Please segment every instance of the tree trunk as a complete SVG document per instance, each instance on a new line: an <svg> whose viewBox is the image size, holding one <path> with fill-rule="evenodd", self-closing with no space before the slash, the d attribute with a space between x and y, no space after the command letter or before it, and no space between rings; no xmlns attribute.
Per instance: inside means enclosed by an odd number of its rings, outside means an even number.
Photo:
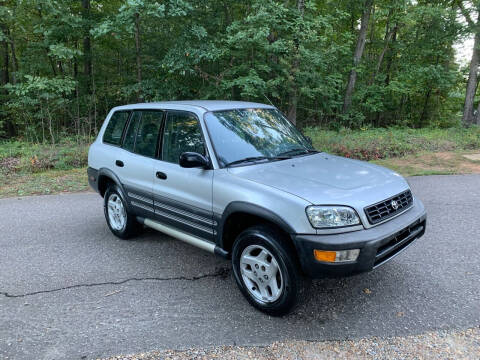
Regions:
<svg viewBox="0 0 480 360"><path fill-rule="evenodd" d="M357 76L356 68L360 62L362 57L365 46L369 20L373 3L373 0L365 0L364 10L361 19L361 24L353 59L353 68L350 72L345 95L343 109L343 113L347 113L350 109Z"/></svg>
<svg viewBox="0 0 480 360"><path fill-rule="evenodd" d="M88 126L90 126L92 117L91 107L92 97L92 55L91 42L90 31L91 27L90 20L90 13L91 5L90 0L82 0L82 17L84 22L83 33L83 51L84 55L83 68L83 83L87 97L87 110L86 108Z"/></svg>
<svg viewBox="0 0 480 360"><path fill-rule="evenodd" d="M369 34L370 43L373 43L375 39L375 28L376 24L375 15L375 8L373 5L370 16L371 21L369 21L370 23ZM370 50L369 52L365 54L369 62L372 62L374 58L374 49L368 49Z"/></svg>
<svg viewBox="0 0 480 360"><path fill-rule="evenodd" d="M1 57L0 72L0 86L5 85L10 82L10 74L9 70L10 62L8 41L6 40L0 43L0 53ZM0 120L4 119L4 127L7 138L15 135L15 128L13 122L7 117L0 116ZM3 102L7 100L2 98L8 96L8 90L0 88L0 99L1 97ZM8 28L0 23L0 32L3 32L8 37Z"/></svg>
<svg viewBox="0 0 480 360"><path fill-rule="evenodd" d="M432 86L428 84L428 88L421 115L420 119L420 123L419 125L420 127L425 125L428 118L428 107L431 96L432 90ZM435 66L438 66L440 59L439 55L437 55L435 63Z"/></svg>
<svg viewBox="0 0 480 360"><path fill-rule="evenodd" d="M9 49L7 40L6 40L1 43L1 44L3 56L3 62L1 70L1 85L5 85L5 84L9 83L10 79L9 72Z"/></svg>
<svg viewBox="0 0 480 360"><path fill-rule="evenodd" d="M82 5L83 19L86 23L84 27L83 47L84 59L84 67L83 71L86 81L86 89L88 94L92 93L91 92L91 85L92 63L92 52L91 48L90 27L90 22L89 24L90 16L90 0L82 0Z"/></svg>
<svg viewBox="0 0 480 360"><path fill-rule="evenodd" d="M287 114L288 121L289 119L292 124L296 125L297 108L298 102L297 92L296 88L292 89L289 95L289 106Z"/></svg>
<svg viewBox="0 0 480 360"><path fill-rule="evenodd" d="M51 144L54 145L55 145L55 139L54 134L52 117L49 108L49 104L47 99L47 105L46 109L48 117L49 131L51 139Z"/></svg>
<svg viewBox="0 0 480 360"><path fill-rule="evenodd" d="M137 87L138 85L137 94L137 101L142 103L143 99L141 88L142 76L142 66L141 55L140 24L140 17L139 13L135 13L135 37L136 55L137 77Z"/></svg>
<svg viewBox="0 0 480 360"><path fill-rule="evenodd" d="M64 73L63 64L61 61L57 61L57 66L60 72L60 74L63 78L64 77Z"/></svg>
<svg viewBox="0 0 480 360"><path fill-rule="evenodd" d="M18 61L16 53L16 44L15 37L12 29L10 32L10 42L11 56L12 68L11 81L14 86L17 82L17 73L19 69ZM13 8L13 17L16 18L16 9L17 5L16 4Z"/></svg>
<svg viewBox="0 0 480 360"><path fill-rule="evenodd" d="M479 58L480 32L477 32L475 35L473 52L470 64L470 68L466 91L466 94L464 106L464 110L462 120L463 124L467 126L473 124L474 118L473 110L474 104L474 99L476 90L478 74Z"/></svg>
<svg viewBox="0 0 480 360"><path fill-rule="evenodd" d="M289 100L288 102L289 106L287 114L287 118L296 126L297 109L298 103L298 89L296 81L297 73L299 70L300 63L299 46L299 40L295 38L295 45L294 58L291 71L292 83L290 87L289 96ZM303 19L305 7L305 0L297 0L297 8L301 16Z"/></svg>
<svg viewBox="0 0 480 360"><path fill-rule="evenodd" d="M387 87L390 83L390 71L392 67L394 58L394 50L390 52L390 56L387 57L387 62L385 72L386 73L385 84ZM397 27L397 31L394 32L391 43L392 43L392 48L395 43L397 38L397 36L398 28Z"/></svg>
<svg viewBox="0 0 480 360"><path fill-rule="evenodd" d="M420 122L419 127L424 126L425 123L426 125L426 121L428 112L428 106L431 95L432 90L431 87L429 87L424 101L423 108L420 118Z"/></svg>
<svg viewBox="0 0 480 360"><path fill-rule="evenodd" d="M57 76L57 73L55 64L52 58L49 54L49 50L48 48L44 48L45 52L50 64L52 71L53 75L56 76Z"/></svg>
<svg viewBox="0 0 480 360"><path fill-rule="evenodd" d="M16 74L18 70L18 61L16 55L16 51L15 40L13 36L13 34L11 34L11 41L10 45L12 58L12 84L15 85L16 83Z"/></svg>
<svg viewBox="0 0 480 360"><path fill-rule="evenodd" d="M474 119L476 124L480 126L480 101L478 104L477 111L475 115L475 119Z"/></svg>
<svg viewBox="0 0 480 360"><path fill-rule="evenodd" d="M390 30L386 35L384 43L384 46L381 53L380 53L375 70L371 79L370 84L371 85L375 82L376 76L377 76L379 72L385 56L386 52L388 49L389 44L392 38L396 33L398 28L398 24L396 24L393 29Z"/></svg>

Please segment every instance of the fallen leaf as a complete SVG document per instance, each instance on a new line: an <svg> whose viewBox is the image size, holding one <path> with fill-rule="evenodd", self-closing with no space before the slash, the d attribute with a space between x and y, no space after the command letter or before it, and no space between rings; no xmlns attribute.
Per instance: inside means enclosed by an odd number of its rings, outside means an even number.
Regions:
<svg viewBox="0 0 480 360"><path fill-rule="evenodd" d="M104 295L105 297L117 294L123 291L119 290L118 290Z"/></svg>

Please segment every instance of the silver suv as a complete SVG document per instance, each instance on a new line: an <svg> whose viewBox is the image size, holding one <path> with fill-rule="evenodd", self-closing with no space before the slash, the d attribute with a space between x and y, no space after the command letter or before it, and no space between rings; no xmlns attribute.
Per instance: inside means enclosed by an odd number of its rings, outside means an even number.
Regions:
<svg viewBox="0 0 480 360"><path fill-rule="evenodd" d="M426 212L420 200L413 196L406 181L397 173L375 165L316 151L311 144L275 107L257 103L226 101L176 101L122 106L111 110L89 152L88 178L90 185L104 197L104 210L107 223L113 234L123 239L131 238L146 226L232 261L234 277L242 293L253 306L274 316L288 313L296 303L304 286L304 279L330 275L347 275L374 269L394 257L425 233Z"/></svg>

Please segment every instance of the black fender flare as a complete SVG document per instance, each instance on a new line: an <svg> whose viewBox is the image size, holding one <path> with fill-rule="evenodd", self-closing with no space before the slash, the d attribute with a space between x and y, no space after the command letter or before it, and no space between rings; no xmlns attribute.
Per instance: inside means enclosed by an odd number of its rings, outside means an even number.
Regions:
<svg viewBox="0 0 480 360"><path fill-rule="evenodd" d="M284 219L272 211L266 208L252 203L241 201L234 201L229 203L218 221L217 234L217 244L224 250L224 241L223 237L224 227L226 221L231 214L239 212L245 213L263 218L267 220L276 225L284 231L289 234L294 234L295 232L292 226Z"/></svg>
<svg viewBox="0 0 480 360"><path fill-rule="evenodd" d="M98 185L100 189L100 180L104 177L110 178L117 186L120 189L121 193L120 195L124 198L124 200L127 205L127 211L130 211L130 204L127 197L127 193L122 183L118 177L114 172L107 168L100 168L98 172Z"/></svg>

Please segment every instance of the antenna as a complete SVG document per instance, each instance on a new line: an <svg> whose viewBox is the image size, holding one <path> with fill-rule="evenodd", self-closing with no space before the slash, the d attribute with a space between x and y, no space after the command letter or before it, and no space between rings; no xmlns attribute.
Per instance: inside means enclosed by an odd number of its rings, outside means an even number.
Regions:
<svg viewBox="0 0 480 360"><path fill-rule="evenodd" d="M266 99L267 99L270 104L276 108L276 107L268 97L264 94L263 94Z"/></svg>

